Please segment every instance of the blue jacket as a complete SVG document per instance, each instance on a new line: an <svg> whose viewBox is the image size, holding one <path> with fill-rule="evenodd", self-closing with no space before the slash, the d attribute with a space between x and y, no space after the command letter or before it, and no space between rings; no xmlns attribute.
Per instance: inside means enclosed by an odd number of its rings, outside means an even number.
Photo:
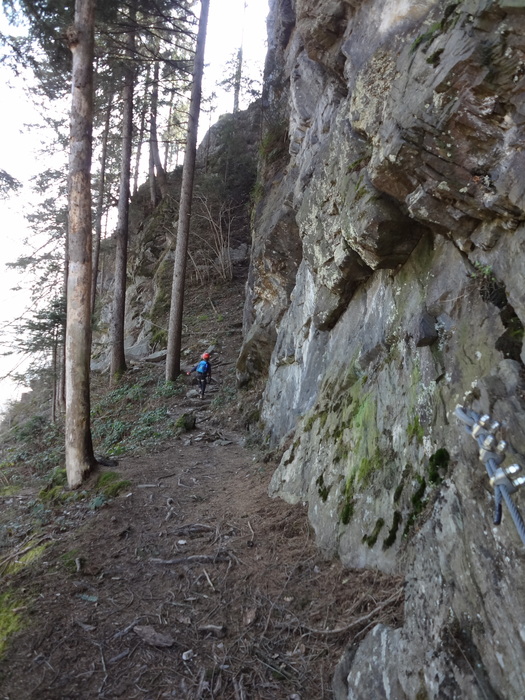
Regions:
<svg viewBox="0 0 525 700"><path fill-rule="evenodd" d="M205 360L201 360L190 372L196 371L197 373L206 375L211 378L211 364Z"/></svg>

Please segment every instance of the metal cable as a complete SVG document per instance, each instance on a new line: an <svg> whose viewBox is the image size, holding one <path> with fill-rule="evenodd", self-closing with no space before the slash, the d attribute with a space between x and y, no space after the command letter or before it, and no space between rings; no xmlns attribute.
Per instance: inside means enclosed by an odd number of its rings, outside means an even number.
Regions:
<svg viewBox="0 0 525 700"><path fill-rule="evenodd" d="M517 489L517 481L513 482L507 475L504 470L499 469L499 464L503 459L503 453L498 454L487 447L487 438L491 435L492 444L495 431L500 424L494 423L491 430L485 429L482 424L490 420L489 416L480 416L472 410L457 406L455 411L456 415L467 427L467 431L477 442L480 452L480 460L484 462L489 478L494 486L494 497L495 509L493 523L498 526L501 522L502 516L502 500L504 500L512 518L523 544L525 545L525 524L516 506L511 497L511 493Z"/></svg>

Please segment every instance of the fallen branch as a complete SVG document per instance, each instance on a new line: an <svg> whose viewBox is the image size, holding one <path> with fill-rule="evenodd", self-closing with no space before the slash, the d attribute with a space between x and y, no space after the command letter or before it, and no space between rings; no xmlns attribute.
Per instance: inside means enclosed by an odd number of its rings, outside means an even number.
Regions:
<svg viewBox="0 0 525 700"><path fill-rule="evenodd" d="M390 597L378 605L368 613L356 619L344 626L333 629L324 629L312 628L303 624L298 619L299 627L300 629L312 634L328 636L338 635L351 629L367 621L383 609L400 598L403 593L403 589L399 589ZM276 625L279 627L289 627L289 625Z"/></svg>
<svg viewBox="0 0 525 700"><path fill-rule="evenodd" d="M120 638L124 636L129 632L137 625L141 618L137 618L130 624L124 629L115 633L110 639L115 640Z"/></svg>
<svg viewBox="0 0 525 700"><path fill-rule="evenodd" d="M149 559L150 563L161 565L171 565L201 563L215 563L219 561L232 561L232 555L228 552L219 552L214 555L193 555L166 560L162 559ZM233 557L234 560L239 561L237 557Z"/></svg>
<svg viewBox="0 0 525 700"><path fill-rule="evenodd" d="M169 533L178 536L183 535L187 535L204 532L213 532L216 528L214 527L198 523L178 527L176 530Z"/></svg>

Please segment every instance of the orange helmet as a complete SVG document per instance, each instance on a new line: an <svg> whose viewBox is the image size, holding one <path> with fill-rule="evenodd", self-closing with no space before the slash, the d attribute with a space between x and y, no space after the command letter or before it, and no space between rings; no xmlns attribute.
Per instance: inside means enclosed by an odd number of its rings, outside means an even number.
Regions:
<svg viewBox="0 0 525 700"><path fill-rule="evenodd" d="M210 354L206 352L202 355L202 359L205 360L209 360L210 358Z"/></svg>

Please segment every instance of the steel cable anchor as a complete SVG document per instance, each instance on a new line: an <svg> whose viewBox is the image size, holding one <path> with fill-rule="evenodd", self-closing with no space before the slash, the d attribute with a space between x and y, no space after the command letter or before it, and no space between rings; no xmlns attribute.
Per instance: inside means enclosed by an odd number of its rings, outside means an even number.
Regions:
<svg viewBox="0 0 525 700"><path fill-rule="evenodd" d="M506 441L497 439L496 434L501 427L499 421L492 421L488 414L479 415L473 411L458 405L455 410L456 416L467 426L467 430L477 442L479 449L479 458L485 465L491 485L494 489L494 512L493 521L494 525L500 525L502 518L502 501L505 501L523 543L525 545L525 525L516 506L509 496L525 483L525 476L518 475L522 468L519 464L513 464L503 467L498 466L504 461L508 445Z"/></svg>

